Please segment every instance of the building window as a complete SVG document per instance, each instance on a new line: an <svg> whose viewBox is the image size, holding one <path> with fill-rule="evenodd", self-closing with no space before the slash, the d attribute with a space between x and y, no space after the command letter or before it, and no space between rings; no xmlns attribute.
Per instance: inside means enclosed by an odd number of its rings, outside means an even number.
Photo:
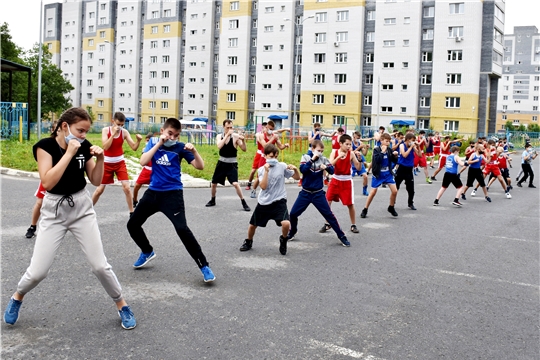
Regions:
<svg viewBox="0 0 540 360"><path fill-rule="evenodd" d="M458 97L446 97L445 106L447 108L460 108L460 98Z"/></svg>
<svg viewBox="0 0 540 360"><path fill-rule="evenodd" d="M238 45L238 38L230 38L229 37L228 42L229 47L237 47Z"/></svg>
<svg viewBox="0 0 540 360"><path fill-rule="evenodd" d="M401 86L401 90L403 91L407 91L408 89L408 85L406 84L402 84Z"/></svg>
<svg viewBox="0 0 540 360"><path fill-rule="evenodd" d="M273 32L273 26L265 26L264 29L265 32Z"/></svg>
<svg viewBox="0 0 540 360"><path fill-rule="evenodd" d="M157 48L158 46L158 42L156 41L151 41L150 44L150 48Z"/></svg>
<svg viewBox="0 0 540 360"><path fill-rule="evenodd" d="M447 53L447 60L450 61L462 61L462 51L460 50L448 50Z"/></svg>
<svg viewBox="0 0 540 360"><path fill-rule="evenodd" d="M313 94L313 104L324 104L324 94Z"/></svg>
<svg viewBox="0 0 540 360"><path fill-rule="evenodd" d="M365 74L364 77L364 83L367 84L373 84L373 74Z"/></svg>
<svg viewBox="0 0 540 360"><path fill-rule="evenodd" d="M313 83L316 84L324 84L325 82L325 74L314 74L314 78Z"/></svg>
<svg viewBox="0 0 540 360"><path fill-rule="evenodd" d="M250 94L250 103L255 103L255 94L251 93L253 94Z"/></svg>
<svg viewBox="0 0 540 360"><path fill-rule="evenodd" d="M91 19L95 18L95 12L90 12L89 15L90 20Z"/></svg>
<svg viewBox="0 0 540 360"><path fill-rule="evenodd" d="M384 24L387 25L395 25L396 23L396 18L385 18L384 20Z"/></svg>
<svg viewBox="0 0 540 360"><path fill-rule="evenodd" d="M394 68L394 63L392 62L383 62L383 68Z"/></svg>
<svg viewBox="0 0 540 360"><path fill-rule="evenodd" d="M312 124L318 123L322 125L323 123L323 119L324 119L323 115L312 115Z"/></svg>
<svg viewBox="0 0 540 360"><path fill-rule="evenodd" d="M334 95L334 105L345 105L346 103L346 95Z"/></svg>
<svg viewBox="0 0 540 360"><path fill-rule="evenodd" d="M418 119L417 126L418 129L425 129L425 130L429 129L429 119Z"/></svg>
<svg viewBox="0 0 540 360"><path fill-rule="evenodd" d="M266 90L270 90L271 88L271 84L263 84L262 89Z"/></svg>
<svg viewBox="0 0 540 360"><path fill-rule="evenodd" d="M410 24L411 20L410 21L410 17L404 17L404 24Z"/></svg>
<svg viewBox="0 0 540 360"><path fill-rule="evenodd" d="M98 79L104 79L104 74L105 73L102 72L98 73Z"/></svg>
<svg viewBox="0 0 540 360"><path fill-rule="evenodd" d="M93 39L89 39L88 42L88 46L94 46L94 40Z"/></svg>
<svg viewBox="0 0 540 360"><path fill-rule="evenodd" d="M169 63L170 61L170 57L169 55L166 55L162 56L162 62L165 63Z"/></svg>
<svg viewBox="0 0 540 360"><path fill-rule="evenodd" d="M337 11L337 17L336 21L349 21L349 11L347 10L343 10L345 11Z"/></svg>
<svg viewBox="0 0 540 360"><path fill-rule="evenodd" d="M444 120L444 130L445 132L449 132L450 131L455 132L459 131L459 121Z"/></svg>
<svg viewBox="0 0 540 360"><path fill-rule="evenodd" d="M339 42L347 42L348 40L348 32L336 32L336 41Z"/></svg>
<svg viewBox="0 0 540 360"><path fill-rule="evenodd" d="M449 10L450 14L463 14L464 12L464 3L449 3L450 7Z"/></svg>
<svg viewBox="0 0 540 360"><path fill-rule="evenodd" d="M273 45L264 45L263 48L264 51L272 51L273 49Z"/></svg>
<svg viewBox="0 0 540 360"><path fill-rule="evenodd" d="M98 93L104 93L104 86L99 86L98 89Z"/></svg>
<svg viewBox="0 0 540 360"><path fill-rule="evenodd" d="M152 26L151 29L151 33L153 34L157 34L158 32L158 26Z"/></svg>
<svg viewBox="0 0 540 360"><path fill-rule="evenodd" d="M432 62L433 54L432 52L422 52L422 62Z"/></svg>
<svg viewBox="0 0 540 360"><path fill-rule="evenodd" d="M93 71L93 66L87 66L87 73L92 73Z"/></svg>
<svg viewBox="0 0 540 360"><path fill-rule="evenodd" d="M338 84L345 84L347 81L347 74L335 74L335 83Z"/></svg>
<svg viewBox="0 0 540 360"><path fill-rule="evenodd" d="M163 40L163 44L162 42L164 48L170 47L170 40Z"/></svg>
<svg viewBox="0 0 540 360"><path fill-rule="evenodd" d="M434 17L435 13L435 8L434 6L430 6L428 7L424 7L423 10L423 17Z"/></svg>
<svg viewBox="0 0 540 360"><path fill-rule="evenodd" d="M347 63L347 53L336 53L335 62L338 63Z"/></svg>
<svg viewBox="0 0 540 360"><path fill-rule="evenodd" d="M319 23L322 22L327 22L327 12L320 12L315 14L315 22Z"/></svg>
<svg viewBox="0 0 540 360"><path fill-rule="evenodd" d="M502 44L503 40L503 36L502 32L497 29L494 29L494 40L501 44Z"/></svg>
<svg viewBox="0 0 540 360"><path fill-rule="evenodd" d="M238 60L237 56L229 56L228 59L228 65L237 65L238 61Z"/></svg>
<svg viewBox="0 0 540 360"><path fill-rule="evenodd" d="M90 25L88 29L89 32L94 32L94 26L92 25ZM52 32L50 29L48 32L48 36L52 36ZM67 36L69 36L68 34Z"/></svg>
<svg viewBox="0 0 540 360"><path fill-rule="evenodd" d="M395 46L395 40L387 40L383 41L383 46L388 47Z"/></svg>
<svg viewBox="0 0 540 360"><path fill-rule="evenodd" d="M166 33L170 33L170 25L163 25L163 32Z"/></svg>
<svg viewBox="0 0 540 360"><path fill-rule="evenodd" d="M373 32L367 32L366 35L366 42L374 42L375 40L375 33Z"/></svg>
<svg viewBox="0 0 540 360"><path fill-rule="evenodd" d="M373 63L374 61L374 53L366 53L365 56L365 62L368 63Z"/></svg>
<svg viewBox="0 0 540 360"><path fill-rule="evenodd" d="M230 84L236 84L237 82L237 75L227 75L227 83Z"/></svg>
<svg viewBox="0 0 540 360"><path fill-rule="evenodd" d="M424 29L422 33L422 39L425 40L433 40L434 36L434 30L432 29Z"/></svg>
<svg viewBox="0 0 540 360"><path fill-rule="evenodd" d="M384 113L392 113L393 109L393 107L389 106L381 106L381 112Z"/></svg>
<svg viewBox="0 0 540 360"><path fill-rule="evenodd" d="M265 7L265 13L274 13L274 7L272 6L270 7Z"/></svg>
<svg viewBox="0 0 540 360"><path fill-rule="evenodd" d="M170 75L169 71L162 71L161 78L169 78L169 73Z"/></svg>
<svg viewBox="0 0 540 360"><path fill-rule="evenodd" d="M326 41L326 33L315 33L315 43L325 43Z"/></svg>
<svg viewBox="0 0 540 360"><path fill-rule="evenodd" d="M449 27L448 30L448 37L450 38L463 37L463 29L465 29L461 26L455 26L453 27Z"/></svg>
<svg viewBox="0 0 540 360"><path fill-rule="evenodd" d="M375 20L376 16L375 17L376 13L376 12L372 10L368 11L367 12L367 20Z"/></svg>
<svg viewBox="0 0 540 360"><path fill-rule="evenodd" d="M457 73L457 74L446 73L447 77L446 76L447 82L445 83L455 85L461 84L461 74Z"/></svg>
<svg viewBox="0 0 540 360"><path fill-rule="evenodd" d="M424 85L430 85L431 83L431 75L429 74L423 74L425 75L421 75L421 84Z"/></svg>
<svg viewBox="0 0 540 360"><path fill-rule="evenodd" d="M362 126L372 126L371 117L369 116L366 116L362 117Z"/></svg>
<svg viewBox="0 0 540 360"><path fill-rule="evenodd" d="M235 20L229 20L229 29L238 29L239 27L239 20L237 19L233 19Z"/></svg>
<svg viewBox="0 0 540 360"><path fill-rule="evenodd" d="M168 9L164 10L163 16L165 17L169 17L173 16L171 14L171 9Z"/></svg>
<svg viewBox="0 0 540 360"><path fill-rule="evenodd" d="M334 115L333 118L333 125L340 126L345 124L345 116L339 115Z"/></svg>
<svg viewBox="0 0 540 360"><path fill-rule="evenodd" d="M164 94L169 93L169 87L167 86L162 86L161 89L161 93Z"/></svg>
<svg viewBox="0 0 540 360"><path fill-rule="evenodd" d="M226 114L226 119L233 120L235 120L236 116L236 112L234 111L227 111Z"/></svg>
<svg viewBox="0 0 540 360"><path fill-rule="evenodd" d="M271 103L262 103L262 107L263 109L267 109L271 108Z"/></svg>
<svg viewBox="0 0 540 360"><path fill-rule="evenodd" d="M391 91L392 91L394 87L393 88L393 84L382 84L382 90Z"/></svg>
<svg viewBox="0 0 540 360"><path fill-rule="evenodd" d="M236 102L236 93L227 93L227 102Z"/></svg>
<svg viewBox="0 0 540 360"><path fill-rule="evenodd" d="M90 100L94 97L93 96L92 93L87 93L87 99Z"/></svg>
<svg viewBox="0 0 540 360"><path fill-rule="evenodd" d="M326 54L324 53L317 53L315 54L314 55L314 62L317 63L325 63Z"/></svg>
<svg viewBox="0 0 540 360"><path fill-rule="evenodd" d="M431 104L431 98L429 97L420 97L420 107L429 108Z"/></svg>
<svg viewBox="0 0 540 360"><path fill-rule="evenodd" d="M189 65L191 67L196 67L196 62L190 62Z"/></svg>

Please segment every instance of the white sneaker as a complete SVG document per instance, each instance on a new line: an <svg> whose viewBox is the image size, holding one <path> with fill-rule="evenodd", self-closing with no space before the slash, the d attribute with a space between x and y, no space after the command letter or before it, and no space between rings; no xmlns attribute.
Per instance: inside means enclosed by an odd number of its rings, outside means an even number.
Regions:
<svg viewBox="0 0 540 360"><path fill-rule="evenodd" d="M252 190L250 196L250 198L255 198L257 197L257 193L256 190Z"/></svg>
<svg viewBox="0 0 540 360"><path fill-rule="evenodd" d="M472 190L471 195L473 197L475 197L476 193L476 191L474 190Z"/></svg>
<svg viewBox="0 0 540 360"><path fill-rule="evenodd" d="M507 199L511 199L512 197L510 193L508 192L506 192L506 197Z"/></svg>

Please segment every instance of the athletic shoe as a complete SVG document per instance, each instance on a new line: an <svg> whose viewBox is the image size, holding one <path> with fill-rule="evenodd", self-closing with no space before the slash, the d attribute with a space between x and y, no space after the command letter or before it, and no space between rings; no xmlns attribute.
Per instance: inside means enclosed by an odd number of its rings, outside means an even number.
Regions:
<svg viewBox="0 0 540 360"><path fill-rule="evenodd" d="M415 167L413 170L413 174L414 176L418 176L418 171Z"/></svg>
<svg viewBox="0 0 540 360"><path fill-rule="evenodd" d="M506 197L507 199L511 199L512 197L510 193L508 192L506 192Z"/></svg>
<svg viewBox="0 0 540 360"><path fill-rule="evenodd" d="M397 217L398 215L398 214L395 210L394 206L389 206L387 210L389 212L393 215L391 216Z"/></svg>
<svg viewBox="0 0 540 360"><path fill-rule="evenodd" d="M463 192L461 195L461 199L463 200L467 200L465 195Z"/></svg>
<svg viewBox="0 0 540 360"><path fill-rule="evenodd" d="M529 186L527 187L531 188L535 188L537 187L533 184L529 184Z"/></svg>
<svg viewBox="0 0 540 360"><path fill-rule="evenodd" d="M211 207L216 205L216 203L214 199L212 199L204 206L209 207Z"/></svg>
<svg viewBox="0 0 540 360"><path fill-rule="evenodd" d="M17 300L13 298L11 298L8 304L4 314L4 321L8 324L9 324L13 325L18 319L19 315L19 311L22 304L22 301Z"/></svg>
<svg viewBox="0 0 540 360"><path fill-rule="evenodd" d="M253 240L244 239L246 240L244 242L240 249L240 251L247 251L251 249L252 248Z"/></svg>
<svg viewBox="0 0 540 360"><path fill-rule="evenodd" d="M36 226L32 226L32 225L27 229L27 233L25 235L26 238L31 238L35 236L35 233L37 229Z"/></svg>
<svg viewBox="0 0 540 360"><path fill-rule="evenodd" d="M432 180L428 177L427 176L426 181L428 184L432 184Z"/></svg>
<svg viewBox="0 0 540 360"><path fill-rule="evenodd" d="M134 199L133 200L133 205L134 209L138 204L138 201Z"/></svg>
<svg viewBox="0 0 540 360"><path fill-rule="evenodd" d="M345 235L338 239L341 241L342 245L346 247L350 247L350 243Z"/></svg>
<svg viewBox="0 0 540 360"><path fill-rule="evenodd" d="M288 237L283 237L282 234L279 238L280 245L279 246L279 250L282 255L286 255L287 249L287 245Z"/></svg>
<svg viewBox="0 0 540 360"><path fill-rule="evenodd" d="M367 189L363 189L363 195L365 196L369 196L369 191L368 193Z"/></svg>
<svg viewBox="0 0 540 360"><path fill-rule="evenodd" d="M250 207L248 205L245 200L246 199L242 199L241 202L244 210L248 212L251 211Z"/></svg>
<svg viewBox="0 0 540 360"><path fill-rule="evenodd" d="M350 227L351 232L355 233L359 233L359 231L356 225L352 224L354 225L351 225L351 229Z"/></svg>
<svg viewBox="0 0 540 360"><path fill-rule="evenodd" d="M519 181L516 185L519 187L522 187L521 183Z"/></svg>
<svg viewBox="0 0 540 360"><path fill-rule="evenodd" d="M245 190L251 190L251 187L252 183L250 182L248 182L246 187Z"/></svg>
<svg viewBox="0 0 540 360"><path fill-rule="evenodd" d="M388 185L384 184L383 183L382 188L387 188L387 186Z"/></svg>
<svg viewBox="0 0 540 360"><path fill-rule="evenodd" d="M366 218L368 211L368 209L366 208L364 208L361 213L360 216L362 218Z"/></svg>
<svg viewBox="0 0 540 360"><path fill-rule="evenodd" d="M476 193L476 190L473 189L470 195L472 196L470 197L475 197Z"/></svg>
<svg viewBox="0 0 540 360"><path fill-rule="evenodd" d="M489 191L489 186L486 186L486 191Z"/></svg>
<svg viewBox="0 0 540 360"><path fill-rule="evenodd" d="M436 176L431 176L430 180L431 179L432 181L436 181L438 180L434 177Z"/></svg>
<svg viewBox="0 0 540 360"><path fill-rule="evenodd" d="M202 275L203 273L204 282L211 282L215 280L215 276L211 269L210 270L209 266L205 266L201 268Z"/></svg>
<svg viewBox="0 0 540 360"><path fill-rule="evenodd" d="M287 236L288 241L293 241L295 238L295 234L291 234L289 231L289 234Z"/></svg>
<svg viewBox="0 0 540 360"><path fill-rule="evenodd" d="M463 205L458 201L460 200L455 200L451 203L456 206L460 207Z"/></svg>
<svg viewBox="0 0 540 360"><path fill-rule="evenodd" d="M411 210L417 210L417 208L413 205L415 204L412 204L408 206Z"/></svg>
<svg viewBox="0 0 540 360"><path fill-rule="evenodd" d="M122 322L122 324L121 324L124 329L128 330L132 329L136 327L136 320L132 311L129 306L123 306L118 312Z"/></svg>
<svg viewBox="0 0 540 360"><path fill-rule="evenodd" d="M437 199L435 199L433 205L434 206L439 206L439 200Z"/></svg>
<svg viewBox="0 0 540 360"><path fill-rule="evenodd" d="M489 196L487 196L485 197L486 201L491 203L491 200Z"/></svg>
<svg viewBox="0 0 540 360"><path fill-rule="evenodd" d="M430 165L430 168L433 169L434 169L434 166Z"/></svg>
<svg viewBox="0 0 540 360"><path fill-rule="evenodd" d="M255 189L251 191L250 198L256 198L257 196L257 192Z"/></svg>
<svg viewBox="0 0 540 360"><path fill-rule="evenodd" d="M324 233L332 228L331 227L329 224L324 224L322 228L319 231L319 233Z"/></svg>
<svg viewBox="0 0 540 360"><path fill-rule="evenodd" d="M156 255L153 250L151 253L146 253L146 254L141 252L141 253L138 259L134 264L133 266L136 268L140 268L144 266L156 257Z"/></svg>

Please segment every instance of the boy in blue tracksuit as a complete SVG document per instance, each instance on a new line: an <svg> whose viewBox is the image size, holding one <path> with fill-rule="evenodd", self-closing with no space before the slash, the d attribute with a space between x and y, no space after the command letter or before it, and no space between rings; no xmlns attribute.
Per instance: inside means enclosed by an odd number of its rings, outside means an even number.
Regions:
<svg viewBox="0 0 540 360"><path fill-rule="evenodd" d="M293 240L297 232L298 218L307 208L310 204L314 205L337 235L343 246L349 247L350 243L341 228L329 205L324 191L323 172L325 170L330 174L334 174L334 169L329 160L322 155L324 150L324 144L319 140L313 140L312 144L312 155L308 154L304 154L301 159L300 170L303 176L302 188L290 212L290 230L288 236L288 240Z"/></svg>
<svg viewBox="0 0 540 360"><path fill-rule="evenodd" d="M198 242L189 228L186 220L183 193L183 185L181 181L181 163L182 159L201 171L204 167L204 162L200 155L192 144L178 142L181 129L180 121L174 118L169 118L164 122L159 138L150 139L141 157L140 162L143 166L152 161L152 172L150 184L128 222L127 227L131 237L141 250L141 254L133 266L137 268L143 267L156 256L142 226L149 217L158 212L162 212L173 224L178 235L188 252L197 264L203 275L205 282L215 281L215 276L211 270Z"/></svg>

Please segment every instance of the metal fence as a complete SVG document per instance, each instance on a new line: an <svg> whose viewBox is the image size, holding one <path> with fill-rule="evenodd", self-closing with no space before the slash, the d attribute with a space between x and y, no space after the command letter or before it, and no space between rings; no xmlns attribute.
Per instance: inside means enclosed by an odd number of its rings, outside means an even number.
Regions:
<svg viewBox="0 0 540 360"><path fill-rule="evenodd" d="M13 102L0 102L0 119L1 121L0 138L4 139L15 138L27 140L28 136L28 108L27 103Z"/></svg>

